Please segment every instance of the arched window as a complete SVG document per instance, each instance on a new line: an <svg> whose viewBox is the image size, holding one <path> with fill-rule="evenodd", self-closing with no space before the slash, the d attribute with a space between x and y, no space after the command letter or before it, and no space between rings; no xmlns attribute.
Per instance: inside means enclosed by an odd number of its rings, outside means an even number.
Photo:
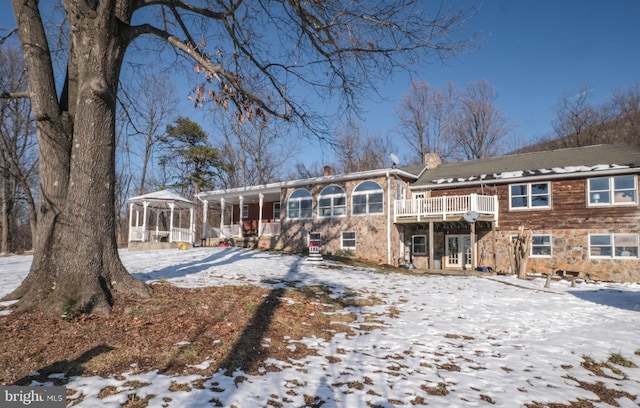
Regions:
<svg viewBox="0 0 640 408"><path fill-rule="evenodd" d="M334 217L346 215L346 195L343 189L336 185L331 185L326 187L320 192L318 204L319 214L320 217Z"/></svg>
<svg viewBox="0 0 640 408"><path fill-rule="evenodd" d="M312 202L313 202L311 193L305 189L296 189L290 196L287 203L287 217L291 219L297 219L312 218Z"/></svg>
<svg viewBox="0 0 640 408"><path fill-rule="evenodd" d="M383 214L383 189L378 183L371 181L365 181L358 185L354 190L352 197L352 215L378 214Z"/></svg>

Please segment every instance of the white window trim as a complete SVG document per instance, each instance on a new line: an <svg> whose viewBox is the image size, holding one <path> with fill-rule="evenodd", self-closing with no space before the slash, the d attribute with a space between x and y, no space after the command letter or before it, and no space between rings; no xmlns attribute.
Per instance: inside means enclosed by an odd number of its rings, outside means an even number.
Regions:
<svg viewBox="0 0 640 408"><path fill-rule="evenodd" d="M249 217L249 205L247 204L243 204L242 209L242 218L244 219L248 219Z"/></svg>
<svg viewBox="0 0 640 408"><path fill-rule="evenodd" d="M621 176L597 177L587 179L586 197L587 207L597 207L632 206L638 206L638 183L637 176L633 175L619 175ZM635 201L629 202L620 202L616 203L614 200L615 194L615 177L632 177L634 181ZM609 190L608 192L610 199L608 202L599 202L597 203L591 202L591 180L601 179L608 178L609 182Z"/></svg>
<svg viewBox="0 0 640 408"><path fill-rule="evenodd" d="M340 243L341 249L348 250L356 250L357 243L357 239L356 232L354 231L342 231L340 237ZM354 245L353 247L349 246L344 246L344 239L345 241L344 234L346 233L353 234L354 238L353 239L349 238L348 240L352 240L354 241Z"/></svg>
<svg viewBox="0 0 640 408"><path fill-rule="evenodd" d="M279 202L274 202L273 205L273 216L274 220L279 219L280 219L281 211L281 203ZM276 218L276 205L278 208L278 215Z"/></svg>
<svg viewBox="0 0 640 408"><path fill-rule="evenodd" d="M630 233L592 233L588 235L588 254L590 259L639 259L640 253L640 238L638 234ZM620 256L616 255L616 236L634 236L636 240L636 247L638 255ZM609 236L611 240L611 256L600 256L591 254L591 236Z"/></svg>
<svg viewBox="0 0 640 408"><path fill-rule="evenodd" d="M384 191L378 182L368 180L358 184L354 190L351 197L351 215L358 217L358 216L377 215L384 215ZM370 204L369 199L372 194L382 194L382 208L380 212L370 212ZM354 213L355 202L354 197L358 197L360 196L364 196L366 200L364 213ZM378 185L379 189L374 190L370 190L356 191L358 187L368 181L370 181Z"/></svg>
<svg viewBox="0 0 640 408"><path fill-rule="evenodd" d="M551 209L552 192L551 191L551 182L533 182L531 183L514 183L508 185L509 206L509 210L518 211L543 210L546 209ZM548 198L548 205L544 206L532 206L532 199L533 195L531 185L546 184L548 192L547 194ZM527 185L527 205L523 207L512 207L512 187L520 185Z"/></svg>
<svg viewBox="0 0 640 408"><path fill-rule="evenodd" d="M286 207L287 211L287 219L298 220L305 220L313 218L313 198L310 192L306 189L297 189L292 192L287 201ZM302 217L301 215L302 211L301 204L302 201L311 201L311 215L308 217ZM289 205L293 202L297 203L298 211L301 216L295 217L291 217L289 209ZM290 198L293 194L299 190L303 190L309 193L309 195L302 197Z"/></svg>
<svg viewBox="0 0 640 408"><path fill-rule="evenodd" d="M535 258L552 258L553 254L553 238L551 234L532 234L531 239L530 257ZM549 242L548 246L550 250L550 251L549 255L544 255L534 254L533 251L534 244L533 243L533 238L537 236L539 237L542 236L549 237ZM536 245L539 247L547 247L547 245Z"/></svg>
<svg viewBox="0 0 640 408"><path fill-rule="evenodd" d="M333 184L326 187L319 193L318 198L318 218L338 218L347 216L347 197L344 188L335 184ZM334 200L334 199L338 198L344 198L344 213L335 215L336 208L342 208L343 206L336 206ZM325 194L323 196L322 192L326 188L331 186L335 186L341 189L343 193ZM324 199L330 199L331 203L329 207L321 207L319 202ZM322 215L322 209L329 208L331 215Z"/></svg>

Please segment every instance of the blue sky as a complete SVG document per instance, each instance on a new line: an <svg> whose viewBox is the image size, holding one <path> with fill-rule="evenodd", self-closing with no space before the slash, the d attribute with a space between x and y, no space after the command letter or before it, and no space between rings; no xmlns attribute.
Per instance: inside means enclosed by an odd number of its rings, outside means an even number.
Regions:
<svg viewBox="0 0 640 408"><path fill-rule="evenodd" d="M555 107L563 92L577 92L587 86L591 91L591 100L595 105L607 101L615 89L626 88L640 81L640 0L555 0L533 1L511 0L488 0L481 3L478 13L468 24L468 33L483 39L483 45L443 64L439 62L424 65L413 78L429 82L432 86L443 88L451 81L463 89L470 81L487 80L498 93L496 107L516 125L514 133L520 140L533 141L544 135L552 132L551 122L555 116ZM387 86L382 93L388 100L383 103L371 103L366 125L370 129L384 130L393 128L398 122L394 117L394 109L408 89L411 78L403 75ZM449 5L470 5L471 1L456 0Z"/></svg>
<svg viewBox="0 0 640 408"><path fill-rule="evenodd" d="M533 141L552 132L551 122L554 118L555 106L564 92L577 92L587 86L591 91L591 102L598 104L607 101L615 89L626 88L640 81L640 0L487 0L483 2L468 0L444 0L445 4L453 8L479 5L479 12L467 24L466 33L481 40L481 44L467 53L446 61L426 61L413 76L401 75L381 87L381 93L385 100L369 102L363 106L365 113L362 127L374 134L393 134L397 123L395 112L402 97L408 90L411 79L427 81L434 87L443 88L450 81L463 88L471 81L486 80L498 93L497 108L515 124L514 135L524 143ZM331 149L320 147L317 142L309 141L312 151L301 151L297 159L307 163L332 161ZM0 4L0 27L6 28L12 16L10 3L3 0ZM198 118L198 113L193 111L190 104L185 102L182 115ZM402 156L403 151L400 146L397 153Z"/></svg>

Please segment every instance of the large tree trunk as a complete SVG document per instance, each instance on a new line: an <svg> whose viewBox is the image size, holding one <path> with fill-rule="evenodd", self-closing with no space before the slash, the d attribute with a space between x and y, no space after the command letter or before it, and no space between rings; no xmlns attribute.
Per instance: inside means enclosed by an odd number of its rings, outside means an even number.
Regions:
<svg viewBox="0 0 640 408"><path fill-rule="evenodd" d="M13 0L27 66L40 150L40 201L38 209L37 233L34 239L34 258L30 273L20 287L7 297L11 299L19 299L19 309L38 307L49 312L66 316L89 312L104 313L111 310L113 291L150 295L150 287L135 279L126 271L118 255L115 231L115 120L117 81L124 51L123 39L111 34L116 20L108 11L103 18L99 13L91 17L83 16L88 10L68 10L70 16L78 17L78 21L72 21L72 43L69 60L68 77L59 103L50 101L55 91L43 29L32 22L41 20L35 1ZM39 92L44 86L33 87L39 81L50 84L50 90Z"/></svg>

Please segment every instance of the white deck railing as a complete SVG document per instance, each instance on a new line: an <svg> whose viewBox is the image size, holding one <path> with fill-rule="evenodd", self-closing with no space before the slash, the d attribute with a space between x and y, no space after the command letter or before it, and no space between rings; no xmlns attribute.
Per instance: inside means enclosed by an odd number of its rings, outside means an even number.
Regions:
<svg viewBox="0 0 640 408"><path fill-rule="evenodd" d="M268 223L263 223L262 226L261 235L264 236L279 236L281 233L281 226L280 222L270 222Z"/></svg>
<svg viewBox="0 0 640 408"><path fill-rule="evenodd" d="M424 217L442 217L443 221L449 215L462 215L472 210L481 215L491 215L496 221L498 216L498 203L497 196L491 196L475 194L469 195L447 196L405 200L396 200L394 208L394 221L402 220L404 218L414 218L418 221Z"/></svg>

